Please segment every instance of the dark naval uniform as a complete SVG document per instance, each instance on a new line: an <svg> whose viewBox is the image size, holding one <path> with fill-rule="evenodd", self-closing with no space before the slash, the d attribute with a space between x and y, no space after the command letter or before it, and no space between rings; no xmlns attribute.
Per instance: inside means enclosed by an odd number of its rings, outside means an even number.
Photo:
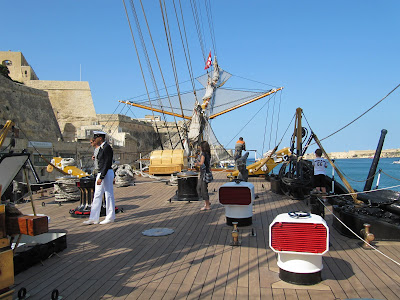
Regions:
<svg viewBox="0 0 400 300"><path fill-rule="evenodd" d="M95 187L94 198L92 203L90 216L89 220L94 222L98 222L99 220L103 194L105 194L106 210L106 216L105 220L100 223L104 223L102 224L113 222L115 218L115 201L114 197L113 188L114 172L112 168L113 155L113 151L111 147L107 142L103 142L100 146L97 156L98 166L98 172ZM100 185L96 184L99 179L103 180Z"/></svg>

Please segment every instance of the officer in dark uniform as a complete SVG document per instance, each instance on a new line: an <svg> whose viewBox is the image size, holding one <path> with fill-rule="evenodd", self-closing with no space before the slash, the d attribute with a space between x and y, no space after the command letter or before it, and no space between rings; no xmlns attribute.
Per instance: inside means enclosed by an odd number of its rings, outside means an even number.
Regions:
<svg viewBox="0 0 400 300"><path fill-rule="evenodd" d="M113 188L114 172L112 168L113 155L113 151L110 145L105 140L106 133L101 131L94 131L94 141L100 147L97 155L98 167L98 173L96 179L95 190L89 220L82 223L89 225L92 224L99 224L99 218L102 202L103 194L105 194L106 210L106 217L100 224L106 224L114 222L115 216L115 202Z"/></svg>

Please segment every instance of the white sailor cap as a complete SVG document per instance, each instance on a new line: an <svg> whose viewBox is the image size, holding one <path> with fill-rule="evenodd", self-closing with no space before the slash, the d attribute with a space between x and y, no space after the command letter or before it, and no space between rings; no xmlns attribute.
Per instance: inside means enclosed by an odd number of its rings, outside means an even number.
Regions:
<svg viewBox="0 0 400 300"><path fill-rule="evenodd" d="M106 133L102 131L93 131L93 136L94 138L99 137L105 137L106 135Z"/></svg>

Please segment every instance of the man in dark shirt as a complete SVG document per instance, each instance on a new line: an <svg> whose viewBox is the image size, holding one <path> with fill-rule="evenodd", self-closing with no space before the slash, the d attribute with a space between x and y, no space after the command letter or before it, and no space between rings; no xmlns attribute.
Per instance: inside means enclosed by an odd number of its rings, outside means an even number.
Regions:
<svg viewBox="0 0 400 300"><path fill-rule="evenodd" d="M91 208L90 219L82 223L89 225L92 224L99 224L99 218L102 202L103 194L105 194L106 208L106 217L100 224L105 224L114 222L115 216L115 204L113 188L114 173L112 167L113 155L113 151L110 145L105 140L106 133L101 131L94 131L94 142L100 147L97 155L98 167L98 172L96 180L94 196Z"/></svg>

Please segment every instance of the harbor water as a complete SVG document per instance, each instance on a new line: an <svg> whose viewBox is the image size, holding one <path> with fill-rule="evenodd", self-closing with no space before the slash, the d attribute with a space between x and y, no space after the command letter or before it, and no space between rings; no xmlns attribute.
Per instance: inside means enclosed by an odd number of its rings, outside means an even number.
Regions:
<svg viewBox="0 0 400 300"><path fill-rule="evenodd" d="M335 164L343 174L354 190L363 191L365 184L373 159L367 158L360 158L358 159L336 159ZM385 188L392 187L391 190L400 191L400 164L393 164L394 160L398 162L399 158L381 158L378 165L376 172L382 169L381 177L379 184L379 188ZM330 177L332 176L332 168L329 163L325 173ZM371 189L375 189L377 181L378 175L376 175ZM278 174L280 166L278 165L273 171L274 174ZM248 165L254 162L254 159L248 159L247 163ZM337 173L334 173L335 179L341 182Z"/></svg>
<svg viewBox="0 0 400 300"><path fill-rule="evenodd" d="M335 163L353 188L361 192L364 188L365 184L373 159L365 158L361 158L359 159L339 159L335 160ZM377 172L381 169L382 171L378 188L384 188L393 187L391 190L400 191L400 164L393 164L394 160L398 162L399 158L381 158L376 171ZM327 173L328 177L332 175L332 167L328 164ZM378 175L376 175L371 189L375 189L377 181ZM339 179L339 177L335 172L335 179Z"/></svg>

